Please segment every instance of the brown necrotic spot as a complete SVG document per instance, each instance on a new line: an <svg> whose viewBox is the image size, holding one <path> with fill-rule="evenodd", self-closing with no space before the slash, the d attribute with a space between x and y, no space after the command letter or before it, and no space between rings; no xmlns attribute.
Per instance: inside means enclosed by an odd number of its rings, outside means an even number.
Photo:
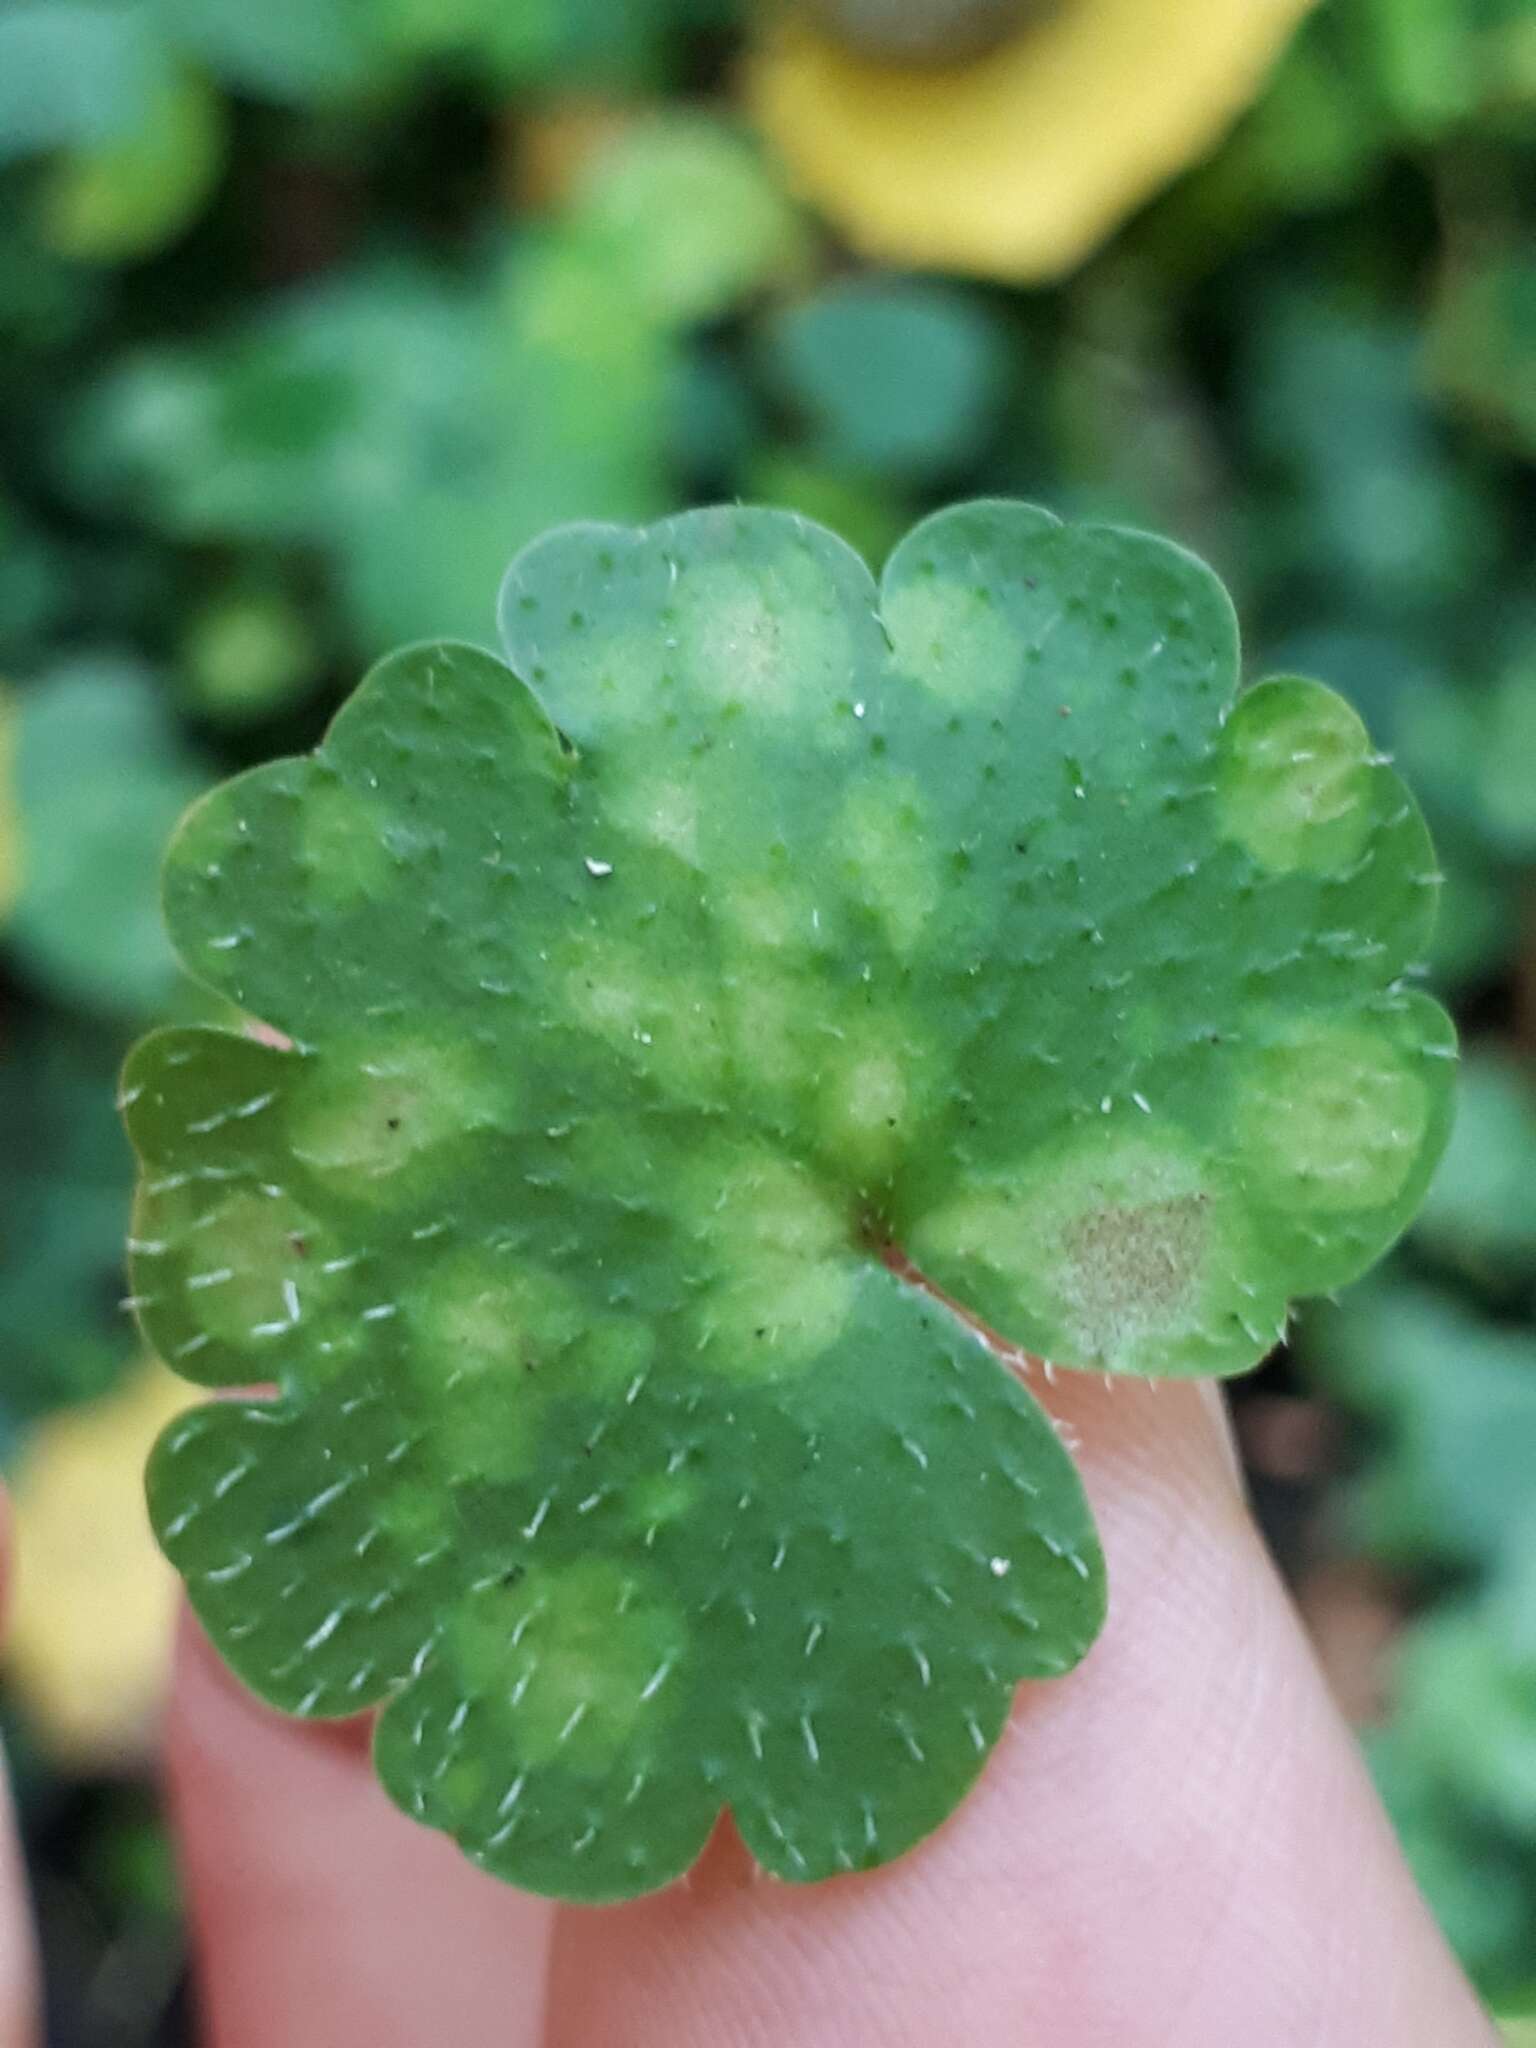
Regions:
<svg viewBox="0 0 1536 2048"><path fill-rule="evenodd" d="M963 1301L978 1293L1006 1323L1004 1334L1061 1363L1147 1373L1191 1369L1181 1360L1219 1342L1237 1317L1246 1342L1262 1340L1256 1299L1240 1282L1253 1264L1242 1207L1189 1140L1169 1130L1150 1137L1112 1122L1101 1131L1068 1135L963 1191L918 1223L910 1246L917 1263Z"/></svg>
<svg viewBox="0 0 1536 2048"><path fill-rule="evenodd" d="M1182 1197L1138 1205L1110 1202L1075 1219L1062 1234L1079 1295L1093 1302L1101 1318L1125 1320L1163 1314L1184 1305L1203 1257L1207 1232L1208 1197L1198 1192Z"/></svg>

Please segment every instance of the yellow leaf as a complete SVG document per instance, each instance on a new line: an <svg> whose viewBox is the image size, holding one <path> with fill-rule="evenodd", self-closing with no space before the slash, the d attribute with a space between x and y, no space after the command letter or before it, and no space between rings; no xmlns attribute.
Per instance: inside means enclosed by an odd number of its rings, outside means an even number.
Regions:
<svg viewBox="0 0 1536 2048"><path fill-rule="evenodd" d="M13 1477L14 1586L5 1655L6 1672L43 1746L77 1768L111 1766L141 1755L152 1729L166 1676L175 1606L175 1578L153 1543L143 1498L143 1462L161 1427L193 1398L187 1385L153 1361L135 1370L117 1391L98 1401L48 1417L31 1435Z"/></svg>
<svg viewBox="0 0 1536 2048"><path fill-rule="evenodd" d="M871 62L793 17L778 21L748 64L747 93L755 117L799 185L861 249L882 260L1016 280L1049 279L1074 267L1127 215L1183 167L1209 150L1256 92L1311 0L1064 0L1058 10L974 61L939 69Z"/></svg>

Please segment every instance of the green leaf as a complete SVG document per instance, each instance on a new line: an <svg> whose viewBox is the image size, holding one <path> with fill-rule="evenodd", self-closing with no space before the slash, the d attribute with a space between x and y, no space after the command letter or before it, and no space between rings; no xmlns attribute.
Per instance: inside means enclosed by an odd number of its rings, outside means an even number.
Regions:
<svg viewBox="0 0 1536 2048"><path fill-rule="evenodd" d="M75 426L70 452L89 494L187 539L309 543L329 558L360 644L371 650L434 632L481 636L490 620L486 597L511 550L550 522L595 510L616 517L644 516L661 506L668 349L622 279L571 237L557 233L463 283L414 264L378 263L285 298L209 346L148 351L107 377Z"/></svg>
<svg viewBox="0 0 1536 2048"><path fill-rule="evenodd" d="M1536 1646L1530 1622L1533 1579L1531 1572L1502 1590L1508 1595L1518 1588L1527 1598L1522 1618L1507 1597L1501 1610L1497 1595L1443 1610L1413 1632L1399 1661L1397 1723L1401 1740L1470 1817L1484 1819L1536 1849Z"/></svg>
<svg viewBox="0 0 1536 2048"><path fill-rule="evenodd" d="M1536 384L1531 376L1536 357L1536 249L1522 242L1508 247L1496 239L1487 246L1473 246L1466 259L1448 268L1435 311L1431 336L1431 368L1444 392L1529 454L1536 446Z"/></svg>
<svg viewBox="0 0 1536 2048"><path fill-rule="evenodd" d="M1482 82L1478 74L1479 47L1475 27L1481 8L1461 0L1367 0L1361 11L1361 23L1372 60L1374 83L1395 125L1415 137L1432 137L1475 111Z"/></svg>
<svg viewBox="0 0 1536 2048"><path fill-rule="evenodd" d="M1433 983L1443 989L1496 976L1514 947L1520 918L1519 880L1507 864L1512 840L1518 845L1518 817L1528 758L1519 746L1521 713L1515 702L1499 713L1500 693L1469 680L1465 656L1451 662L1427 657L1423 639L1318 621L1265 650L1270 659L1305 673L1337 674L1379 744L1394 757L1425 808L1444 878L1440 916L1425 958ZM1516 632L1509 670L1512 685L1530 648L1529 638ZM1484 641L1499 631L1485 603L1479 610L1478 630Z"/></svg>
<svg viewBox="0 0 1536 2048"><path fill-rule="evenodd" d="M730 11L729 0L272 0L257 9L244 0L160 0L183 46L196 49L216 72L244 90L280 100L323 105L361 101L365 111L375 111L388 93L404 100L447 71L486 98L503 95L509 86L571 84L587 93L618 85L650 85L680 25L719 27Z"/></svg>
<svg viewBox="0 0 1536 2048"><path fill-rule="evenodd" d="M144 9L123 5L74 4L74 0L23 0L0 11L0 161L59 147L104 144L134 129L148 113L163 77L164 60Z"/></svg>
<svg viewBox="0 0 1536 2048"><path fill-rule="evenodd" d="M1391 1720L1368 1738L1370 1760L1417 1877L1462 1960L1485 1991L1513 1996L1528 1986L1536 1917L1529 1879L1536 1845L1536 1519L1528 1489L1506 1494L1498 1557L1477 1592L1437 1605L1405 1631L1393 1660ZM1523 1434L1528 1472L1533 1439L1529 1421Z"/></svg>
<svg viewBox="0 0 1536 2048"><path fill-rule="evenodd" d="M742 466L740 479L742 496L750 502L793 511L837 531L868 563L883 560L910 523L910 508L899 504L879 485L772 448L757 450Z"/></svg>
<svg viewBox="0 0 1536 2048"><path fill-rule="evenodd" d="M953 287L913 280L865 278L838 282L779 314L766 330L766 371L792 412L806 424L814 450L829 462L908 478L945 470L974 455L1000 396L1004 358L1002 337L972 297Z"/></svg>
<svg viewBox="0 0 1536 2048"><path fill-rule="evenodd" d="M1536 855L1536 778L1531 769L1536 757L1536 633L1528 632L1517 656L1501 671L1486 701L1486 728L1478 784L1483 824L1496 845L1509 856L1528 864Z"/></svg>
<svg viewBox="0 0 1536 2048"><path fill-rule="evenodd" d="M131 661L102 657L69 663L18 696L15 780L21 833L22 887L9 927L9 943L24 969L52 992L94 1011L140 1018L164 1004L176 982L175 962L162 927L157 905L156 868L165 837L205 779L185 752L152 677Z"/></svg>
<svg viewBox="0 0 1536 2048"><path fill-rule="evenodd" d="M68 603L68 556L54 537L0 495L0 669L13 674L12 664L18 651L27 652L38 642L50 640ZM0 898L8 897L9 889L0 885Z"/></svg>
<svg viewBox="0 0 1536 2048"><path fill-rule="evenodd" d="M1414 1875L1462 1964L1480 1985L1505 1987L1525 1980L1536 1929L1529 1884L1530 1846L1470 1812L1400 1725L1395 1721L1365 1736L1368 1760Z"/></svg>
<svg viewBox="0 0 1536 2048"><path fill-rule="evenodd" d="M233 579L217 588L189 621L182 649L181 689L200 715L234 729L261 720L290 705L318 683L324 657L300 605L277 581L257 574Z"/></svg>
<svg viewBox="0 0 1536 2048"><path fill-rule="evenodd" d="M54 1406L101 1394L123 1365L123 1240L132 1176L130 1156L111 1103L121 1048L116 1036L53 1016L11 1025L0 1066L0 1122L7 1134L7 1170L0 1183L0 1350L6 1360L2 1420L8 1425Z"/></svg>
<svg viewBox="0 0 1536 2048"><path fill-rule="evenodd" d="M1452 1296L1426 1287L1381 1283L1334 1312L1307 1318L1308 1353L1331 1389L1378 1423L1384 1439L1356 1483L1352 1506L1357 1533L1370 1549L1397 1563L1494 1564L1503 1554L1529 1496L1536 1437L1536 1338L1528 1329L1502 1326L1471 1313Z"/></svg>
<svg viewBox="0 0 1536 2048"><path fill-rule="evenodd" d="M1414 1238L1478 1280L1536 1282L1536 1092L1528 1075L1504 1060L1486 1055L1470 1060L1463 1070L1454 1125L1447 1148L1428 1190Z"/></svg>
<svg viewBox="0 0 1536 2048"><path fill-rule="evenodd" d="M1400 978L1422 949L1433 907L1431 849L1409 798L1344 704L1316 683L1270 682L1238 701L1231 607L1208 570L1162 541L981 503L934 517L897 547L880 586L833 536L784 513L719 509L637 531L588 525L548 534L513 562L500 602L510 667L464 646L418 646L379 666L314 755L248 773L189 814L167 865L166 910L184 961L284 1042L184 1030L147 1039L127 1070L128 1121L144 1165L133 1279L149 1339L181 1372L213 1386L276 1381L279 1400L208 1406L167 1433L149 1475L156 1527L234 1668L289 1710L332 1715L384 1701L377 1761L394 1796L517 1883L586 1900L643 1892L687 1866L725 1804L766 1869L805 1880L897 1855L952 1810L1005 1722L1014 1683L1073 1664L1102 1618L1102 1565L1078 1482L1050 1424L969 1319L1065 1364L1136 1373L1237 1371L1269 1348L1291 1295L1341 1284L1402 1229L1442 1143L1451 1078L1448 1023Z"/></svg>
<svg viewBox="0 0 1536 2048"><path fill-rule="evenodd" d="M114 263L155 251L183 231L200 212L222 168L226 125L222 101L206 79L189 69L168 73L153 95L140 123L128 132L93 146L74 148L53 165L42 193L42 235L48 246L75 260Z"/></svg>
<svg viewBox="0 0 1536 2048"><path fill-rule="evenodd" d="M335 100L360 87L377 66L378 33L373 0L265 0L262 6L251 6L247 0L160 0L163 13L181 47L197 54L214 72L242 90L279 100Z"/></svg>
<svg viewBox="0 0 1536 2048"><path fill-rule="evenodd" d="M666 326L720 317L769 286L792 277L804 265L808 237L791 204L760 155L744 135L708 115L676 110L632 125L588 164L573 196L574 223L606 267L626 282L638 305Z"/></svg>
<svg viewBox="0 0 1536 2048"><path fill-rule="evenodd" d="M1355 618L1371 604L1396 621L1448 600L1491 566L1497 543L1496 519L1472 466L1452 464L1422 386L1421 337L1414 328L1377 316L1363 317L1317 287L1276 292L1253 330L1252 357L1243 376L1255 455L1270 475L1255 504L1253 544L1269 568L1303 574L1343 593L1347 614Z"/></svg>

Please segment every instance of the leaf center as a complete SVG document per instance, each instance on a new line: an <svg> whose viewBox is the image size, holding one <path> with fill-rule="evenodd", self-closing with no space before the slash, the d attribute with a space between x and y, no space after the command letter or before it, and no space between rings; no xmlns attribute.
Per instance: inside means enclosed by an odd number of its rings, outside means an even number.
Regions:
<svg viewBox="0 0 1536 2048"><path fill-rule="evenodd" d="M1006 1338L958 1299L947 1292L914 1263L901 1246L874 1229L868 1228L861 1234L864 1247L901 1281L923 1293L972 1334L978 1337L1001 1363L1023 1378L1033 1372L1048 1370L1048 1362Z"/></svg>

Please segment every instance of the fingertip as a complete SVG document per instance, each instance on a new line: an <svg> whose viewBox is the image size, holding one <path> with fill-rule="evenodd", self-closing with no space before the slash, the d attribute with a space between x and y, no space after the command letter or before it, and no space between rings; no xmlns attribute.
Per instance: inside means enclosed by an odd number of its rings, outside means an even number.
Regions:
<svg viewBox="0 0 1536 2048"><path fill-rule="evenodd" d="M275 1753L283 1745L293 1745L311 1756L326 1755L366 1762L372 1739L373 1715L365 1713L337 1720L301 1720L273 1709L238 1678L215 1649L193 1611L183 1603L178 1615L171 1684L166 1717L166 1756L172 1775L187 1767L196 1768L196 1750L210 1744L223 1751L250 1743Z"/></svg>
<svg viewBox="0 0 1536 2048"><path fill-rule="evenodd" d="M33 2048L39 2036L40 1973L24 1863L7 1768L0 1757L0 2048ZM8 1618L14 1565L12 1509L7 1495L0 1489L0 1631Z"/></svg>
<svg viewBox="0 0 1536 2048"><path fill-rule="evenodd" d="M1221 1403L1197 1384L1114 1383L1063 1373L1036 1389L1073 1443L1104 1542L1110 1585L1109 1617L1100 1639L1073 1674L1020 1688L1008 1727L973 1792L925 1844L884 1869L818 1886L745 1885L730 1844L717 1843L693 1883L591 1923L574 1915L562 1923L555 1978L554 2041L628 2048L692 2048L729 2038L789 2039L806 2048L865 2038L904 2042L959 2038L1122 2043L1312 2042L1323 2048L1390 2039L1396 2048L1482 2043L1476 2010L1418 1899L1244 1503Z"/></svg>
<svg viewBox="0 0 1536 2048"><path fill-rule="evenodd" d="M389 1803L369 1765L370 1716L341 1722L301 1722L273 1712L231 1676L189 1616L179 1632L166 1746L169 1783L193 1925L202 2005L212 2048L326 2048L367 2040L370 2048L418 2048L426 2040L532 2048L542 2039L546 1968L553 1909L474 1870L447 1838L419 1826Z"/></svg>

